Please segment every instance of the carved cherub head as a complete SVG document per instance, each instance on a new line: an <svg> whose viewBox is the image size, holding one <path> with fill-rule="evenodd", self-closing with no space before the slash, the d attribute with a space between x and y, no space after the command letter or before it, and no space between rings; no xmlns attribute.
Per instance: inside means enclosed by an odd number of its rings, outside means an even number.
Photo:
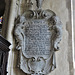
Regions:
<svg viewBox="0 0 75 75"><path fill-rule="evenodd" d="M43 0L36 0L37 9L38 7L40 9L42 5Z"/></svg>

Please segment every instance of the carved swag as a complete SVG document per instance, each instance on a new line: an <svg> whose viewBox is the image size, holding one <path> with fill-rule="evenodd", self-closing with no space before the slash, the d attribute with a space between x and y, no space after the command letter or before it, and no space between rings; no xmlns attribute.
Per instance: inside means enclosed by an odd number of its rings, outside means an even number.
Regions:
<svg viewBox="0 0 75 75"><path fill-rule="evenodd" d="M21 51L19 51L19 56L21 57L17 58L20 60L18 64L21 70L22 69L25 73L33 75L37 75L47 74L49 73L56 68L55 55L55 51L58 51L59 49L58 45L61 39L62 29L62 24L60 20L53 11L49 10L42 10L41 7L43 0L36 0L37 6L37 10L29 10L25 11L23 15L18 17L16 23L14 30L14 35L16 42L16 49Z"/></svg>

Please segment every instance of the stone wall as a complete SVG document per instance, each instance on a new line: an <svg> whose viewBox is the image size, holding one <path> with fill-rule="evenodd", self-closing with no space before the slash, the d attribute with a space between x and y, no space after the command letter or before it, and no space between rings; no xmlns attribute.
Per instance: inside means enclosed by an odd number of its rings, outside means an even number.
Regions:
<svg viewBox="0 0 75 75"><path fill-rule="evenodd" d="M72 49L72 31L71 16L71 0L44 0L42 7L44 9L49 9L54 11L57 15L58 16L59 16L63 24L63 31L62 40L60 44L60 49L57 53L56 51L56 69L49 74L50 75L73 75L73 64ZM15 18L18 16L19 13L19 15L23 13L25 9L25 4L24 6L25 0L18 1L14 0L12 0L11 8L10 13L9 21L8 22L8 28L4 30L3 31L3 35L6 34L6 39L12 44L10 48L11 48L11 50L9 54L8 65L8 75L25 75L25 73L23 73L18 67L17 69L16 63L17 65L18 52L19 51L15 50L15 43L13 37L13 31ZM36 9L35 2L35 0L32 0L32 1L34 4L32 8L32 9ZM3 25L5 26L7 24ZM17 4L22 4L20 5ZM6 27L2 27L4 28ZM18 8L19 7L21 8Z"/></svg>
<svg viewBox="0 0 75 75"><path fill-rule="evenodd" d="M73 20L74 32L74 50L75 48L75 0L73 0ZM75 50L74 52L74 69L75 67Z"/></svg>

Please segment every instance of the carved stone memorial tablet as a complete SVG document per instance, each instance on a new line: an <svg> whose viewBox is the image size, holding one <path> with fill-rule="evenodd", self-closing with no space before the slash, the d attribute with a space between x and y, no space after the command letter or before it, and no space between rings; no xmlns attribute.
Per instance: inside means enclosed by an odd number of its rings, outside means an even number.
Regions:
<svg viewBox="0 0 75 75"><path fill-rule="evenodd" d="M25 73L33 75L46 74L50 73L50 72L56 68L55 54L55 50L56 51L59 49L58 44L59 43L61 39L62 29L62 24L60 20L53 11L49 10L43 10L41 9L41 5L43 0L36 0L37 4L37 10L29 10L25 11L23 15L18 17L14 30L14 35L16 42L16 49L19 50L20 50L19 53L19 58L18 58L20 61L18 63L19 66Z"/></svg>

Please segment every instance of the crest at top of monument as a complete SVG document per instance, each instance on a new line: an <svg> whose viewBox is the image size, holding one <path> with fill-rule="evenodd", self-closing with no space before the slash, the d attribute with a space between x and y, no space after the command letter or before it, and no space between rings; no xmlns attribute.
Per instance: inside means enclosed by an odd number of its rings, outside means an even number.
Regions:
<svg viewBox="0 0 75 75"><path fill-rule="evenodd" d="M49 10L42 10L41 7L43 0L36 0L37 10L26 10L23 15L18 17L14 28L14 34L16 45L16 49L19 50L19 58L17 58L21 61L18 62L19 68L25 72L25 73L33 75L37 75L41 74L39 75L47 74L54 70L56 67L55 55L55 51L59 50L58 44L60 43L62 31L62 24L60 20L53 11Z"/></svg>

